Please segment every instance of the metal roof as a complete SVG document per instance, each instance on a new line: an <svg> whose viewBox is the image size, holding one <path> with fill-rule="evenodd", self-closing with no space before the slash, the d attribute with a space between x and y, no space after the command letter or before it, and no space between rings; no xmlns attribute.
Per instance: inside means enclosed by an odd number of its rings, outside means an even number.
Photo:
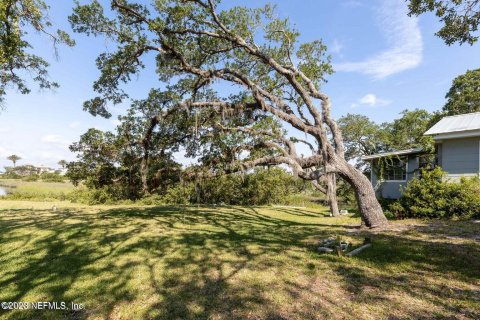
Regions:
<svg viewBox="0 0 480 320"><path fill-rule="evenodd" d="M423 148L411 148L413 149L408 149L381 153L370 155L364 156L363 155L362 160L370 160L384 157L393 156L403 155L414 154L419 153L423 151Z"/></svg>
<svg viewBox="0 0 480 320"><path fill-rule="evenodd" d="M476 130L480 130L480 112L475 112L477 113L472 113L452 116L448 116L443 118L425 133L424 135L434 135L450 133L455 133Z"/></svg>

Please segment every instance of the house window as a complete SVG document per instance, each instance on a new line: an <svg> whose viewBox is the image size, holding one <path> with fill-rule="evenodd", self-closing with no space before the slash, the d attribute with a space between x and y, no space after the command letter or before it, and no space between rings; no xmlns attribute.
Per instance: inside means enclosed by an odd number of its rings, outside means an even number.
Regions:
<svg viewBox="0 0 480 320"><path fill-rule="evenodd" d="M392 158L394 159L389 160L387 165L386 166L384 174L385 180L390 181L406 181L407 162L403 160L405 159Z"/></svg>

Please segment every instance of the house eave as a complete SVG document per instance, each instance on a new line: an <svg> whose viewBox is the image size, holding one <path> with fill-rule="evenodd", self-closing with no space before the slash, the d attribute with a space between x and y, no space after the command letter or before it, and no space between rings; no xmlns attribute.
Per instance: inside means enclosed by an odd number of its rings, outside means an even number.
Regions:
<svg viewBox="0 0 480 320"><path fill-rule="evenodd" d="M450 139L465 138L476 137L480 137L480 130L469 130L467 131L463 131L451 132L434 134L430 134L426 133L425 136L432 136L432 138L436 141Z"/></svg>
<svg viewBox="0 0 480 320"><path fill-rule="evenodd" d="M409 155L421 153L424 151L423 148L411 148L413 149L409 149L380 153L361 157L362 160L367 161L385 157Z"/></svg>

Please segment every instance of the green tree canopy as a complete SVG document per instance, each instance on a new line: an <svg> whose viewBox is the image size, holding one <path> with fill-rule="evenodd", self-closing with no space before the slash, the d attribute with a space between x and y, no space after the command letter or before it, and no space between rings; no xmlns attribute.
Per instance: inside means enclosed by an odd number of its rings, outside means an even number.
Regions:
<svg viewBox="0 0 480 320"><path fill-rule="evenodd" d="M370 120L367 116L356 114L347 114L347 115L339 119L339 124L342 130L346 152L346 157L349 159L356 159L358 162L362 156L381 152L385 150L385 146L388 142L388 135L382 126Z"/></svg>
<svg viewBox="0 0 480 320"><path fill-rule="evenodd" d="M114 134L110 132L104 132L98 129L91 128L85 134L81 135L80 140L74 143L69 147L71 151L77 153L77 157L78 161L71 162L67 165L68 169L68 176L76 186L81 180L85 181L86 185L91 187L100 188L106 185L111 185L117 177L116 173L119 169L121 163L118 157L117 146L117 140Z"/></svg>
<svg viewBox="0 0 480 320"><path fill-rule="evenodd" d="M16 165L16 162L22 159L21 158L21 157L17 155L14 154L9 156L8 155L7 160L8 160L12 161L15 168Z"/></svg>
<svg viewBox="0 0 480 320"><path fill-rule="evenodd" d="M406 110L400 113L401 117L389 122L378 124L374 122L364 115L353 114L349 114L339 119L339 124L342 129L346 150L346 154L352 159L371 154L396 150L419 147L429 147L431 143L431 139L423 135L431 127L434 115L423 109Z"/></svg>
<svg viewBox="0 0 480 320"><path fill-rule="evenodd" d="M434 115L423 109L418 109L410 110L406 109L401 112L401 117L388 124L383 124L388 133L387 149L392 150L397 150L421 147L428 151L431 151L433 147L433 142L431 138L423 135L430 127L432 123L431 120Z"/></svg>
<svg viewBox="0 0 480 320"><path fill-rule="evenodd" d="M191 140L195 140L195 133L190 130L193 126L191 116L186 110L174 108L177 97L174 93L155 90L151 90L146 99L133 101L125 115L119 117L120 124L116 127L116 132L105 132L95 129L90 129L75 143L70 146L70 150L77 153L77 160L68 165L68 175L75 184L83 180L87 186L93 188L114 187L117 191L121 192L123 197L136 198L149 193L165 191L168 185L178 180L180 173L180 165L174 161L173 156L181 146L198 145Z"/></svg>
<svg viewBox="0 0 480 320"><path fill-rule="evenodd" d="M369 165L361 160L362 156L378 153L420 147L429 152L433 152L434 144L432 138L423 135L435 122L431 119L437 119L436 115L422 109L415 109L413 110L404 110L400 113L401 117L389 122L378 124L372 121L366 116L355 114L349 114L339 119L339 124L342 129L346 151L346 155L350 159L356 161L357 167L367 171Z"/></svg>
<svg viewBox="0 0 480 320"><path fill-rule="evenodd" d="M447 101L442 110L448 115L456 115L480 111L480 69L476 69L474 70L469 70L464 74L457 77L453 80L452 85L446 96Z"/></svg>
<svg viewBox="0 0 480 320"><path fill-rule="evenodd" d="M428 12L434 12L443 24L442 28L435 34L444 40L446 44L450 45L456 42L461 44L466 43L473 45L478 39L478 26L480 22L480 0L409 0L409 5L410 15L419 15Z"/></svg>
<svg viewBox="0 0 480 320"><path fill-rule="evenodd" d="M68 163L66 160L61 160L58 162L58 166L59 165L63 168L65 168Z"/></svg>
<svg viewBox="0 0 480 320"><path fill-rule="evenodd" d="M30 33L35 32L42 34L52 40L55 52L57 53L57 44L65 44L69 46L73 46L74 42L67 33L61 30L52 30L52 24L48 17L49 6L42 0L2 0L0 3L0 70L0 102L4 101L4 97L6 93L6 89L10 87L17 89L21 94L28 94L30 90L25 79L26 75L31 75L32 80L38 84L40 88L46 89L59 87L57 83L52 81L48 78L48 61L37 55L30 52L33 48L31 43L27 40Z"/></svg>

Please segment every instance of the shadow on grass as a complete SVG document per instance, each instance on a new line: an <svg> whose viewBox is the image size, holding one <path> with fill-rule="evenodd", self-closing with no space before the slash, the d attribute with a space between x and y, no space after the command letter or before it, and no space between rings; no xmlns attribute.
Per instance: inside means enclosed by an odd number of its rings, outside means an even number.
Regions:
<svg viewBox="0 0 480 320"><path fill-rule="evenodd" d="M345 290L352 293L354 301L358 300L368 304L374 304L388 296L408 293L408 298L427 301L441 310L455 314L455 317L448 317L429 308L419 308L413 311L403 312L403 317L390 315L389 319L411 318L422 319L454 319L458 316L463 319L480 319L480 309L471 310L463 306L467 304L480 304L480 245L473 243L455 243L439 240L443 238L440 229L432 228L428 225L422 225L403 232L371 235L367 231L364 235L368 235L374 238L373 246L354 258L355 263L334 266L335 272L343 278L342 282ZM432 234L436 232L434 241L413 238L411 234ZM458 282L475 285L467 289L458 287ZM450 228L443 224L447 233L455 223L450 223ZM381 270L381 273L371 273L371 269ZM380 291L384 295L377 295ZM429 222L435 225L436 221Z"/></svg>
<svg viewBox="0 0 480 320"><path fill-rule="evenodd" d="M443 293L404 274L384 274L392 266L407 264L413 268L412 273L446 273L465 281L478 280L478 269L473 270L471 266L480 266L479 246L466 247L449 243L435 243L434 249L429 242L408 239L401 235L376 235L374 248L350 262L344 258L320 255L306 251L305 239L345 233L354 226L326 223L322 215L295 209L274 208L279 212L303 219L296 221L283 219L256 208L236 208L153 207L112 209L96 213L68 210L53 213L49 211L10 210L0 215L0 271L0 301L69 301L87 304L84 311L12 311L2 314L6 319L47 318L60 312L64 318L76 319L91 316L106 318L119 318L199 319L218 318L227 319L256 318L277 319L329 317L334 313L328 307L336 303L334 298L322 296L323 300L309 303L287 312L278 309L269 296L270 286L286 294L298 304L304 291L312 290L312 294L318 294L317 290L280 277L268 280L264 285L259 279L248 281L249 275L276 270L280 273L298 263L298 269L293 272L299 276L306 274L315 279L322 276L322 271L317 269L319 263L323 263L340 278L343 291L357 296L368 291L366 287L375 287L386 293L395 290L410 292L413 297L422 297L446 310L450 307L440 300ZM376 292L361 299L372 302L388 299ZM458 299L469 299L471 292L457 292ZM370 274L366 266L381 271ZM136 313L128 314L131 304ZM306 261L297 260L306 255Z"/></svg>

